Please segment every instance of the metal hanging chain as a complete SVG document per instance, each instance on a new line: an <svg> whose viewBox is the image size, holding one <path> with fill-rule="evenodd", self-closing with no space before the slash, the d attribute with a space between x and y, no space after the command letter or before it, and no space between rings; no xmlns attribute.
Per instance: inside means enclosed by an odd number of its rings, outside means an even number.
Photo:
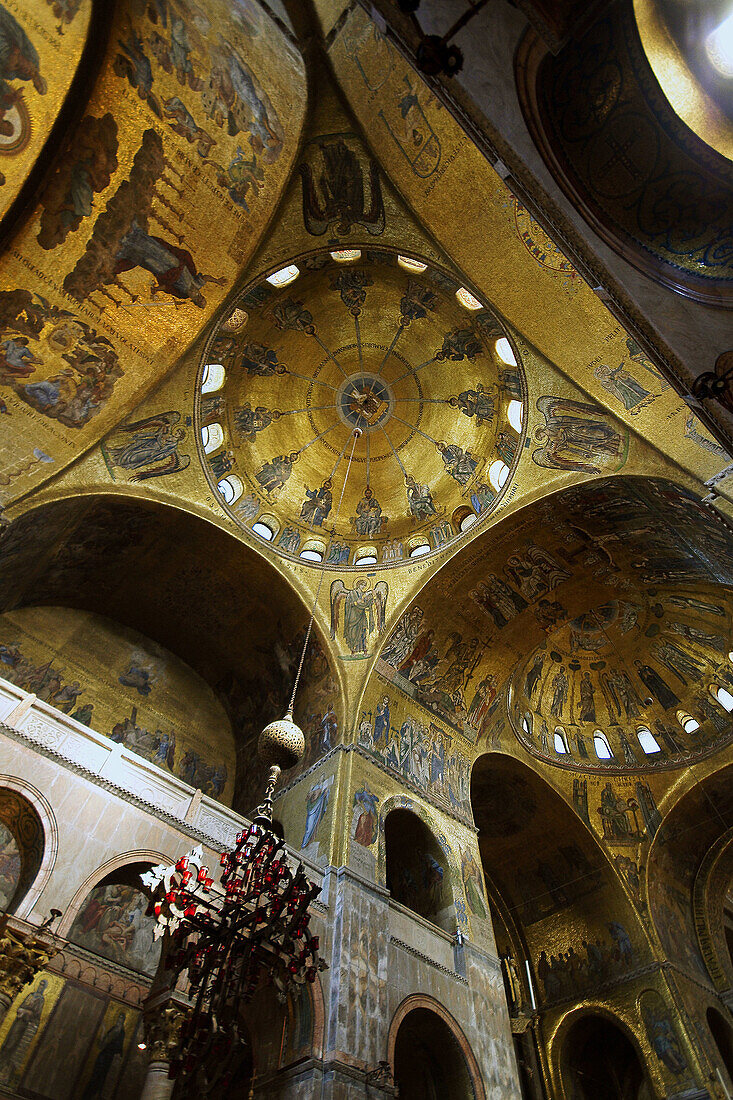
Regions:
<svg viewBox="0 0 733 1100"><path fill-rule="evenodd" d="M299 684L308 645L321 592L329 548L335 535L336 523L339 517L345 490L351 468L355 446L362 433L361 428L354 428L353 433L353 442L337 508L321 564L320 576L300 657L297 671L286 715L292 717L296 694Z"/></svg>

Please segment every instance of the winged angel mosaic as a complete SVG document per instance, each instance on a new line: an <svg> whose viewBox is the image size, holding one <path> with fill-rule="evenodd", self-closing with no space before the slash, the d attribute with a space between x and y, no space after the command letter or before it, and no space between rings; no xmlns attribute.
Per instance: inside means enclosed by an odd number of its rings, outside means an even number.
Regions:
<svg viewBox="0 0 733 1100"><path fill-rule="evenodd" d="M369 643L373 634L380 634L384 628L388 590L386 581L380 581L371 587L366 577L360 577L350 590L342 580L333 580L330 590L331 618L331 637L335 638L339 630L353 657L366 656ZM343 610L343 625L341 628L341 618Z"/></svg>

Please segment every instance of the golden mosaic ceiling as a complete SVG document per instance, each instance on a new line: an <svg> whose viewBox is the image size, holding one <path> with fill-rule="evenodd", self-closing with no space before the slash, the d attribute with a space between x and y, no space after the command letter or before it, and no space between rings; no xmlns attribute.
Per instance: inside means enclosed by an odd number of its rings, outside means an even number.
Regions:
<svg viewBox="0 0 733 1100"><path fill-rule="evenodd" d="M731 595L722 585L650 586L645 593L611 600L593 607L549 632L545 640L520 665L513 679L512 716L518 737L530 751L584 771L609 768L636 771L662 763L673 765L714 747L729 734L730 719L715 695L721 688L726 705L733 686L733 669L728 658L731 642Z"/></svg>
<svg viewBox="0 0 733 1100"><path fill-rule="evenodd" d="M566 490L496 527L463 550L450 570L437 572L406 611L379 654L376 672L438 719L476 743L494 747L507 718L515 736L532 755L554 766L586 772L633 772L682 766L720 749L733 735L727 706L733 707L733 664L729 658L733 607L733 547L727 529L689 494L663 479L615 478Z"/></svg>
<svg viewBox="0 0 733 1100"><path fill-rule="evenodd" d="M521 371L504 328L494 313L442 269L383 250L314 253L247 289L215 333L204 355L197 404L200 455L208 477L232 516L284 553L346 566L377 561L392 565L450 543L491 512L509 482L521 448L525 389ZM350 458L351 466L341 504L340 499Z"/></svg>

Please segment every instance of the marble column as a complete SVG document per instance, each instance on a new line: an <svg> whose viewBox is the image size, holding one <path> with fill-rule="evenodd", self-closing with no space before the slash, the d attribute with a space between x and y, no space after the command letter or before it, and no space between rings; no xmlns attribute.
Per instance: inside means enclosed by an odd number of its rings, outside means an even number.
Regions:
<svg viewBox="0 0 733 1100"><path fill-rule="evenodd" d="M178 1047L181 1027L187 1015L186 1008L169 999L160 1003L147 1007L144 1014L144 1024L147 1047L150 1061L140 1100L169 1100L176 1082L169 1077L170 1062Z"/></svg>
<svg viewBox="0 0 733 1100"><path fill-rule="evenodd" d="M141 1095L141 1100L170 1100L175 1081L169 1077L169 1063L164 1061L150 1061Z"/></svg>

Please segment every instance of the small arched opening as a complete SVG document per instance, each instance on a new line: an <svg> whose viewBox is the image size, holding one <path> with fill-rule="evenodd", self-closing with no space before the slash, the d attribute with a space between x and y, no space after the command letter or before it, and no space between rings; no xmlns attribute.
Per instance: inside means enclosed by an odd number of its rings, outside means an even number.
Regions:
<svg viewBox="0 0 733 1100"><path fill-rule="evenodd" d="M637 729L637 737L643 752L647 755L653 755L662 751L656 739L647 726L639 726Z"/></svg>
<svg viewBox="0 0 733 1100"><path fill-rule="evenodd" d="M223 365L216 363L205 364L200 389L203 394L216 392L222 388L225 380L226 373Z"/></svg>
<svg viewBox="0 0 733 1100"><path fill-rule="evenodd" d="M679 723L687 734L692 735L700 728L700 723L692 716L681 710L678 710L676 716Z"/></svg>
<svg viewBox="0 0 733 1100"><path fill-rule="evenodd" d="M16 791L0 787L0 913L15 913L37 876L43 860L45 844L44 830L39 815L31 803Z"/></svg>
<svg viewBox="0 0 733 1100"><path fill-rule="evenodd" d="M409 555L411 558L423 556L425 554L430 553L431 547L425 540L423 536L419 538L411 540L409 544Z"/></svg>
<svg viewBox="0 0 733 1100"><path fill-rule="evenodd" d="M711 684L710 689L711 693L716 702L728 713L733 712L733 693L729 689L718 684Z"/></svg>
<svg viewBox="0 0 733 1100"><path fill-rule="evenodd" d="M497 459L490 465L488 473L489 481L493 489L497 491L503 487L509 476L510 470L507 464L501 459Z"/></svg>
<svg viewBox="0 0 733 1100"><path fill-rule="evenodd" d="M593 742L595 754L599 760L612 760L614 755L607 738L604 732L599 729L595 729L593 737Z"/></svg>
<svg viewBox="0 0 733 1100"><path fill-rule="evenodd" d="M474 1100L475 1092L465 1054L457 1037L445 1021L435 1012L423 1007L418 1007L407 1013L398 1027L394 1048L394 1077L399 1093L400 1100Z"/></svg>
<svg viewBox="0 0 733 1100"><path fill-rule="evenodd" d="M478 517L473 509L466 506L461 506L454 511L451 517L451 522L454 529L457 533L461 533L467 530L476 523Z"/></svg>
<svg viewBox="0 0 733 1100"><path fill-rule="evenodd" d="M455 932L455 914L449 868L445 857L435 837L421 819L409 810L397 809L389 812L385 820L386 884L394 900L446 931Z"/></svg>
<svg viewBox="0 0 733 1100"><path fill-rule="evenodd" d="M362 566L373 565L377 563L377 550L374 545L360 547L355 551L353 561L354 565Z"/></svg>
<svg viewBox="0 0 733 1100"><path fill-rule="evenodd" d="M561 1070L566 1095L574 1100L650 1100L652 1093L641 1059L632 1041L623 1029L604 1015L588 1014L576 1019L565 1036L561 1056Z"/></svg>
<svg viewBox="0 0 733 1100"><path fill-rule="evenodd" d="M299 556L303 559L318 563L322 561L325 553L326 546L321 540L315 539L308 539L304 544Z"/></svg>
<svg viewBox="0 0 733 1100"><path fill-rule="evenodd" d="M252 526L252 531L261 538L268 542L273 540L279 531L280 525L274 516L262 514Z"/></svg>
<svg viewBox="0 0 733 1100"><path fill-rule="evenodd" d="M217 487L226 504L232 505L241 497L244 487L240 478L235 474L230 474L217 483Z"/></svg>
<svg viewBox="0 0 733 1100"><path fill-rule="evenodd" d="M224 441L224 435L222 425L216 421L201 428L201 436L204 452L208 454L222 446Z"/></svg>
<svg viewBox="0 0 733 1100"><path fill-rule="evenodd" d="M713 1007L708 1007L706 1014L707 1023L723 1064L730 1078L733 1082L733 1035L731 1028L722 1014Z"/></svg>
<svg viewBox="0 0 733 1100"><path fill-rule="evenodd" d="M558 725L555 729L554 734L554 746L556 754L561 755L565 755L569 754L569 750L566 733L563 727Z"/></svg>

